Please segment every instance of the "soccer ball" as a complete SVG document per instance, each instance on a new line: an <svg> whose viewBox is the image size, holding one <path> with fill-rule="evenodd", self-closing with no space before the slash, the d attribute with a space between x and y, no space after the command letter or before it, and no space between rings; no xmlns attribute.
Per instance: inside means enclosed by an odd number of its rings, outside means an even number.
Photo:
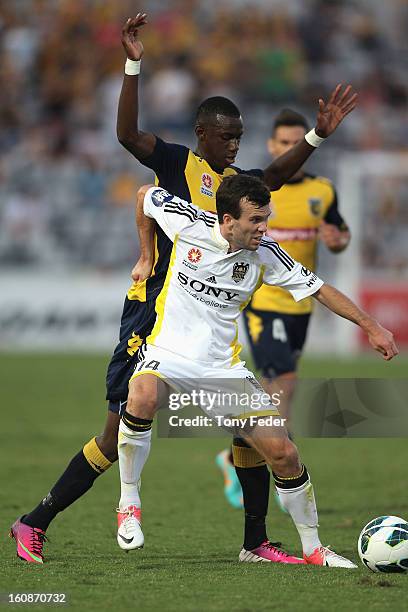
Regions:
<svg viewBox="0 0 408 612"><path fill-rule="evenodd" d="M382 516L370 521L362 530L358 542L358 552L363 564L367 566L372 572L395 573L403 573L408 572L408 522L399 517L393 516Z"/></svg>

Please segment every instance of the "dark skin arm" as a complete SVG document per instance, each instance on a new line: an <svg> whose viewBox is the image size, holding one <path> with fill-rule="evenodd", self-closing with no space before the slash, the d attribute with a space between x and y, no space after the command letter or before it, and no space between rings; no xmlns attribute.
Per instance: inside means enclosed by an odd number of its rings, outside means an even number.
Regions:
<svg viewBox="0 0 408 612"><path fill-rule="evenodd" d="M117 136L120 143L139 160L145 158L153 153L157 137L150 133L143 132L138 129L138 75L124 75L118 108L117 125ZM140 256L131 273L132 279L136 282L141 282L147 279L151 274L154 262L155 222L143 215L143 201L146 190L151 186L139 190L135 209L137 230L139 238ZM146 24L146 14L139 13L134 17L127 20L122 29L121 40L128 59L135 61L140 60L143 54L143 45L138 38L138 29Z"/></svg>
<svg viewBox="0 0 408 612"><path fill-rule="evenodd" d="M123 83L119 100L117 122L117 136L120 143L139 160L147 157L153 153L156 142L156 137L151 133L143 132L138 129L138 87L139 75L124 75ZM134 61L140 60L143 54L143 44L138 38L138 29L146 24L146 14L142 13L138 13L135 18L129 18L122 28L121 41L127 55L127 58Z"/></svg>
<svg viewBox="0 0 408 612"><path fill-rule="evenodd" d="M342 92L342 85L338 84L331 94L329 100L326 104L323 99L319 99L319 107L315 129L316 133L319 137L326 138L332 134L341 122L355 107L357 103L357 94L353 93L350 84ZM304 139L288 151L273 161L264 171L264 180L268 186L272 191L277 190L284 184L297 172L316 149Z"/></svg>
<svg viewBox="0 0 408 612"><path fill-rule="evenodd" d="M123 83L118 106L117 129L117 136L120 143L138 159L144 159L153 153L156 142L154 134L138 130L138 75L124 75ZM315 130L318 136L326 138L333 132L344 118L348 114L356 107L357 95L352 93L351 86L347 86L343 92L339 84L332 93L327 104L319 98L319 108ZM271 190L277 190L290 178L296 173L313 152L315 148L303 140L289 151L272 162L264 171L264 180ZM143 52L143 44L138 38L138 29L147 23L145 13L139 13L133 18L129 18L122 28L121 41L128 59L136 61L141 59Z"/></svg>

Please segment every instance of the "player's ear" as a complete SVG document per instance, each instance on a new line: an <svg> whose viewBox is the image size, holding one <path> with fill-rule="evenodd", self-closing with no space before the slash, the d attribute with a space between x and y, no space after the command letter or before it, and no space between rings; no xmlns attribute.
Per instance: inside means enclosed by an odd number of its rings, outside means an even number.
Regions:
<svg viewBox="0 0 408 612"><path fill-rule="evenodd" d="M205 127L204 129L204 127L200 125L196 125L195 128L195 133L198 140L198 141L202 142L205 141L206 137Z"/></svg>
<svg viewBox="0 0 408 612"><path fill-rule="evenodd" d="M233 219L232 215L228 213L224 213L223 215L222 224L227 225L229 225Z"/></svg>

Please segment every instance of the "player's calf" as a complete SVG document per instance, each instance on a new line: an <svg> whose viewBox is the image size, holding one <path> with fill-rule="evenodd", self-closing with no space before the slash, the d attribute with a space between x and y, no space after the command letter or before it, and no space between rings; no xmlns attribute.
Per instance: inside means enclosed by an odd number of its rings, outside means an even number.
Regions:
<svg viewBox="0 0 408 612"><path fill-rule="evenodd" d="M49 525L59 512L63 511L90 489L96 479L113 464L101 451L97 444L96 439L92 438L84 445L83 449L72 458L66 469L47 495L41 500L39 504L15 523L12 529L20 523L39 533L45 533ZM24 533L29 532L22 527L20 531Z"/></svg>
<svg viewBox="0 0 408 612"><path fill-rule="evenodd" d="M96 438L97 445L101 453L113 464L118 458L117 452L118 434L120 419L120 414L109 411L105 427L103 433ZM122 402L118 402L119 405Z"/></svg>

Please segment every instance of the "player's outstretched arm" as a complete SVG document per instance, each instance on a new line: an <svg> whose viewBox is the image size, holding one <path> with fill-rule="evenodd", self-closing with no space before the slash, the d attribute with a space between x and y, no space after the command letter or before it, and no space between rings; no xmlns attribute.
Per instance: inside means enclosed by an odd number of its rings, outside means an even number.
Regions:
<svg viewBox="0 0 408 612"><path fill-rule="evenodd" d="M139 160L149 156L153 153L156 141L154 134L142 132L138 128L138 87L139 77L137 73L139 66L135 63L128 65L127 61L126 72L132 74L124 74L123 82L119 100L117 120L117 136L120 143ZM135 18L129 18L122 28L121 41L127 55L127 59L131 62L136 62L140 61L143 54L143 44L138 38L138 32L139 28L146 24L146 14L142 13L138 13Z"/></svg>
<svg viewBox="0 0 408 612"><path fill-rule="evenodd" d="M329 285L325 284L312 296L334 313L355 323L360 326L367 335L369 341L374 350L380 352L385 360L390 360L399 353L391 332L383 327L372 317L367 313L360 309L356 304L340 291Z"/></svg>
<svg viewBox="0 0 408 612"><path fill-rule="evenodd" d="M139 238L140 256L138 261L134 267L131 274L132 279L137 282L141 282L147 279L151 274L154 262L154 247L156 222L151 218L146 216L143 211L145 193L154 185L144 185L139 189L136 200L135 212L137 229Z"/></svg>
<svg viewBox="0 0 408 612"><path fill-rule="evenodd" d="M341 122L355 107L357 103L357 94L353 93L352 88L349 84L344 90L340 83L333 91L327 103L323 99L319 98L318 105L319 105L317 119L315 128L305 136L304 140L300 142L283 155L274 160L264 171L264 180L271 190L277 190L284 184L298 171L313 152L325 139L333 133Z"/></svg>

